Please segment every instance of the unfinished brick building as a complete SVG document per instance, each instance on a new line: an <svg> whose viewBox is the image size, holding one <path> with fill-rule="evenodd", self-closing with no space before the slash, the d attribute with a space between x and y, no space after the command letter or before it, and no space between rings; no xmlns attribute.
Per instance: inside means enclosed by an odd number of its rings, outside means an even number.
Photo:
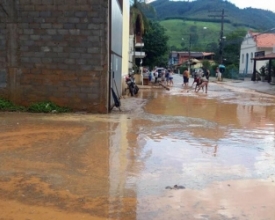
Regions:
<svg viewBox="0 0 275 220"><path fill-rule="evenodd" d="M113 105L110 90L114 81L121 82L122 8L122 1L112 0L0 0L0 96L5 97L17 104L28 106L32 103L42 101L51 101L61 106L69 107L75 110L82 110L90 112L108 113ZM121 91L119 82L118 87L117 91Z"/></svg>

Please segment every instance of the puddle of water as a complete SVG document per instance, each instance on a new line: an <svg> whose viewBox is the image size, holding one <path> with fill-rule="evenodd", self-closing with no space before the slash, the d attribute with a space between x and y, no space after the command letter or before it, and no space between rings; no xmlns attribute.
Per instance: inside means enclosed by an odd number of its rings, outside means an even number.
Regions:
<svg viewBox="0 0 275 220"><path fill-rule="evenodd" d="M197 94L192 91L187 92L179 88L174 88L169 91L157 90L141 90L138 98L126 98L123 102L124 112L115 111L109 115L71 114L53 115L18 113L0 113L0 204L1 208L0 219L148 219L265 219L272 219L275 215L273 204L275 200L275 116L274 99L250 94L245 95L216 86L210 86L208 94ZM168 186L172 187L177 183L186 189L164 189Z"/></svg>

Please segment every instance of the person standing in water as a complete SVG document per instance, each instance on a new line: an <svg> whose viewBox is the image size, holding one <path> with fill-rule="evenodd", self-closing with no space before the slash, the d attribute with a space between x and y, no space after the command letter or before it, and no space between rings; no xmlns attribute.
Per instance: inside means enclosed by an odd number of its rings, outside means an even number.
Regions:
<svg viewBox="0 0 275 220"><path fill-rule="evenodd" d="M184 87L188 87L189 79L189 74L190 76L188 69L185 69L183 73L183 85Z"/></svg>

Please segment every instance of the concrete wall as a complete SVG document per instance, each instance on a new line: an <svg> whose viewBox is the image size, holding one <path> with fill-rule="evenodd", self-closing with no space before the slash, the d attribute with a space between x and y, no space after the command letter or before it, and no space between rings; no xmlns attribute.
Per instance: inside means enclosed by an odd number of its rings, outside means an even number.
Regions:
<svg viewBox="0 0 275 220"><path fill-rule="evenodd" d="M133 59L134 49L134 35L130 35L129 40L129 61L128 65L129 67L129 71L133 70L134 63Z"/></svg>
<svg viewBox="0 0 275 220"><path fill-rule="evenodd" d="M111 72L111 76L110 85L113 90L118 98L121 97L122 91L121 87L122 75L122 53L123 31L123 16L121 8L117 0L113 0L112 3L111 22L110 20L111 26ZM111 91L110 92L110 97L112 97L110 101L110 107L111 109L114 105L114 100Z"/></svg>
<svg viewBox="0 0 275 220"><path fill-rule="evenodd" d="M123 58L122 65L122 75L126 76L129 72L129 39L130 27L129 29L130 22L129 24L130 18L130 6L129 1L124 1L123 4L124 4L123 9L123 38L122 53Z"/></svg>
<svg viewBox="0 0 275 220"><path fill-rule="evenodd" d="M108 34L109 26L108 22L109 8L108 0L3 0L3 5L9 15L1 13L2 18L5 17L5 23L1 18L0 46L3 50L0 53L0 66L1 82L6 77L7 82L6 89L9 99L17 104L28 105L34 102L50 100L60 105L70 107L76 110L84 110L90 112L108 113L109 87L109 61ZM4 95L4 91L0 90L0 95Z"/></svg>
<svg viewBox="0 0 275 220"><path fill-rule="evenodd" d="M128 75L129 71L129 61L130 57L129 54L130 52L129 45L130 21L130 5L129 1L123 1L123 35L122 54L122 58L123 56L122 63L122 73L121 84L122 94L125 95L125 90L127 87L125 80L125 79Z"/></svg>
<svg viewBox="0 0 275 220"><path fill-rule="evenodd" d="M253 70L253 61L251 61L252 55L254 56L254 54L257 50L256 42L255 42L251 36L247 36L247 37L242 43L240 53L239 73L252 74Z"/></svg>

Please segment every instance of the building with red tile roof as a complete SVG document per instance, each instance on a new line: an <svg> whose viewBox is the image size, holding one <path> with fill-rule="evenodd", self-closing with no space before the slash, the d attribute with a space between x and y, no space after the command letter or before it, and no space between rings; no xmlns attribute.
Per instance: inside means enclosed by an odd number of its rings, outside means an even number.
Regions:
<svg viewBox="0 0 275 220"><path fill-rule="evenodd" d="M275 45L274 41L275 43L275 33L260 33L252 32L250 31L251 34L254 40L255 41L258 48L273 48L274 44Z"/></svg>
<svg viewBox="0 0 275 220"><path fill-rule="evenodd" d="M260 68L267 63L270 59L275 58L275 33L261 33L250 31L248 31L241 45L240 54L239 73L248 74L254 74L252 73L256 71L255 70L259 71Z"/></svg>

